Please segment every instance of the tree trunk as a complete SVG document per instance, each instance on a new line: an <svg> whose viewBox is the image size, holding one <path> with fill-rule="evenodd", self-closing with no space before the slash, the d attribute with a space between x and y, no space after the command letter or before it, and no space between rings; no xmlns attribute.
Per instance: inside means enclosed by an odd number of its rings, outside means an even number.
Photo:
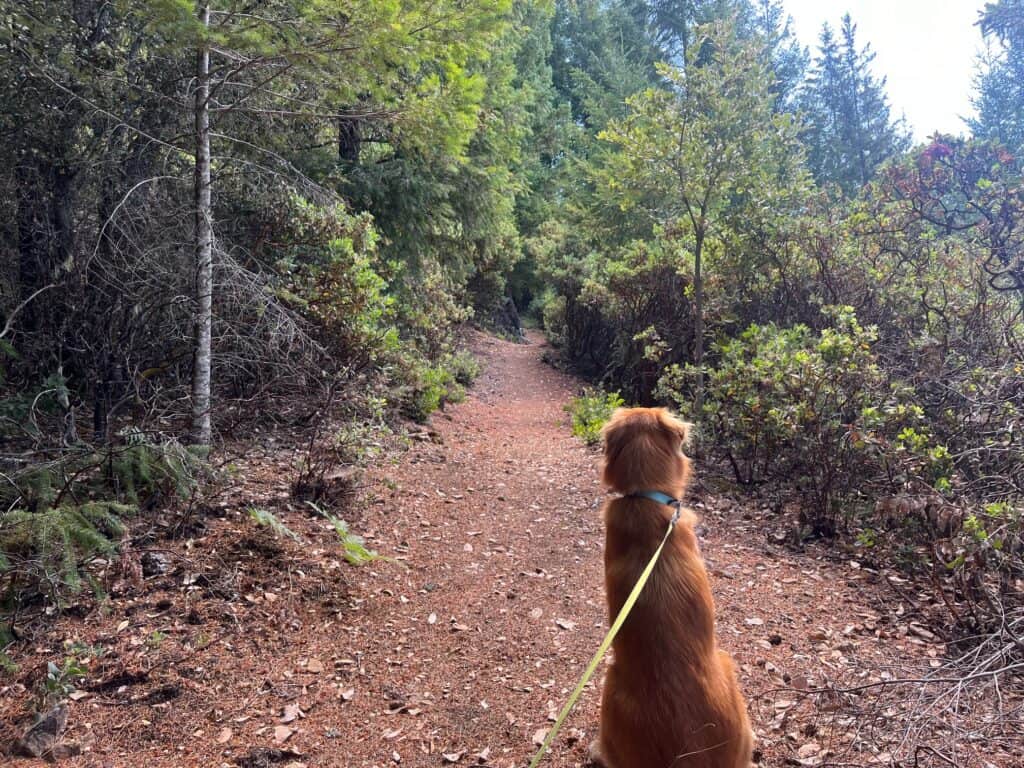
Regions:
<svg viewBox="0 0 1024 768"><path fill-rule="evenodd" d="M211 178L209 100L210 77L209 72L210 55L208 44L204 40L197 56L197 81L195 97L195 176L194 183L195 205L195 291L196 301L194 362L192 382L192 443L202 445L210 445L212 439L211 418L212 297L213 287ZM205 0L200 0L197 12L203 27L209 27L209 8Z"/></svg>
<svg viewBox="0 0 1024 768"><path fill-rule="evenodd" d="M17 284L20 290L19 300L26 300L39 288L43 285L46 272L47 248L44 234L47 228L39 219L39 211L43 209L44 204L38 192L43 186L38 179L22 164L16 167L16 177L19 188L17 211L18 248L19 254ZM39 316L33 301L24 306L18 321L19 327L34 331L39 331Z"/></svg>
<svg viewBox="0 0 1024 768"><path fill-rule="evenodd" d="M50 217L50 224L53 235L53 256L50 263L56 271L67 272L72 271L75 252L75 235L73 210L74 194L74 174L61 164L54 166L52 174L52 182Z"/></svg>
<svg viewBox="0 0 1024 768"><path fill-rule="evenodd" d="M359 162L362 138L358 120L353 118L339 118L338 123L338 156L341 161L354 164Z"/></svg>
<svg viewBox="0 0 1024 768"><path fill-rule="evenodd" d="M695 317L694 321L695 333L694 363L697 368L697 381L694 406L694 413L691 418L699 419L703 402L704 388L703 356L703 284L701 271L702 267L702 252L705 234L699 227L696 233L694 277L695 301Z"/></svg>

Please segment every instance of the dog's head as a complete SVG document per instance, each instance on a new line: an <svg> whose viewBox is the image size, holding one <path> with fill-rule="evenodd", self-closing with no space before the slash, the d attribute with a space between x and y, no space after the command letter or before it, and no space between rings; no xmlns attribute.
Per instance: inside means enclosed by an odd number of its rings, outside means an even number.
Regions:
<svg viewBox="0 0 1024 768"><path fill-rule="evenodd" d="M689 479L690 461L682 451L688 441L690 425L676 418L663 408L622 408L615 411L602 431L604 442L603 482L615 492L627 494L642 490L663 490L678 498L682 497Z"/></svg>

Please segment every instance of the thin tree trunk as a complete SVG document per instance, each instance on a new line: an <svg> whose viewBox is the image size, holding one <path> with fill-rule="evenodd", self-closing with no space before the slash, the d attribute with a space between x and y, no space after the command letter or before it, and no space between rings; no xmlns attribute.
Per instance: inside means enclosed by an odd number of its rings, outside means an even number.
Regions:
<svg viewBox="0 0 1024 768"><path fill-rule="evenodd" d="M697 381L695 397L693 419L699 419L702 406L704 393L703 350L703 284L701 271L702 267L702 253L704 238L704 232L699 227L696 233L694 277L695 301L695 339L694 362L697 369Z"/></svg>
<svg viewBox="0 0 1024 768"><path fill-rule="evenodd" d="M195 97L195 142L196 146L194 191L195 195L195 289L196 301L194 362L192 384L192 442L201 445L209 445L212 439L211 418L212 297L213 288L211 179L209 103L209 49L204 40L197 56L197 81ZM209 8L205 0L199 0L198 17L204 27L209 27Z"/></svg>

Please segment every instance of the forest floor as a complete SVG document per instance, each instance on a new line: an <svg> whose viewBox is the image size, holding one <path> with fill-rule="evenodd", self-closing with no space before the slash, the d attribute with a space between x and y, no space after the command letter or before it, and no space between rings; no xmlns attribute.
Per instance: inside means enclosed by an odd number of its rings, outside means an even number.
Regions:
<svg viewBox="0 0 1024 768"><path fill-rule="evenodd" d="M0 720L13 735L49 662L78 657L89 669L71 696L66 737L84 751L60 763L75 766L455 766L524 767L606 630L597 454L571 435L563 408L581 383L543 363L540 339L521 345L477 335L473 343L485 369L465 403L446 409L403 455L370 471L346 517L377 551L394 559L354 568L341 560L333 530L287 497L294 452L266 435L236 472L238 481L214 516L190 539L162 542L142 559L153 575L112 593L103 610L65 614L17 658L20 672L0 680ZM947 721L936 691L894 686L885 681L934 673L945 665L945 645L913 615L925 600L895 573L878 571L835 549L794 551L783 540L784 519L749 500L709 491L710 481L690 502L703 520L699 534L716 596L719 643L735 657L756 729L761 765L851 766L890 765L895 754L904 766L1024 766L1011 739L972 746L970 733ZM596 728L600 685L591 683L544 766L581 766ZM276 498L273 510L302 540L276 539L250 521L246 508Z"/></svg>

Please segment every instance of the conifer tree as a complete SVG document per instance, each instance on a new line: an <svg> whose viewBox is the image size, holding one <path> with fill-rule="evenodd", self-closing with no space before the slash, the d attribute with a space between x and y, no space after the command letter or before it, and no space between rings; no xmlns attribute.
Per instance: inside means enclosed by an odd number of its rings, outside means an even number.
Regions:
<svg viewBox="0 0 1024 768"><path fill-rule="evenodd" d="M796 97L805 77L809 61L808 51L797 40L791 28L792 18L786 14L780 0L757 0L752 14L754 31L761 37L774 79L771 87L776 99L776 111L796 111Z"/></svg>
<svg viewBox="0 0 1024 768"><path fill-rule="evenodd" d="M983 33L996 44L997 51L977 78L978 90L973 102L978 114L969 124L974 134L981 138L998 139L1016 153L1024 149L1024 0L1000 0L987 4L979 21Z"/></svg>
<svg viewBox="0 0 1024 768"><path fill-rule="evenodd" d="M810 167L819 183L834 183L846 196L852 196L873 177L875 170L886 160L909 148L910 138L903 120L892 120L885 91L886 78L877 79L871 71L874 55L869 46L857 47L856 27L848 13L843 18L838 40L830 25L825 24L821 32L818 55L814 62L801 99L806 124L805 137Z"/></svg>

